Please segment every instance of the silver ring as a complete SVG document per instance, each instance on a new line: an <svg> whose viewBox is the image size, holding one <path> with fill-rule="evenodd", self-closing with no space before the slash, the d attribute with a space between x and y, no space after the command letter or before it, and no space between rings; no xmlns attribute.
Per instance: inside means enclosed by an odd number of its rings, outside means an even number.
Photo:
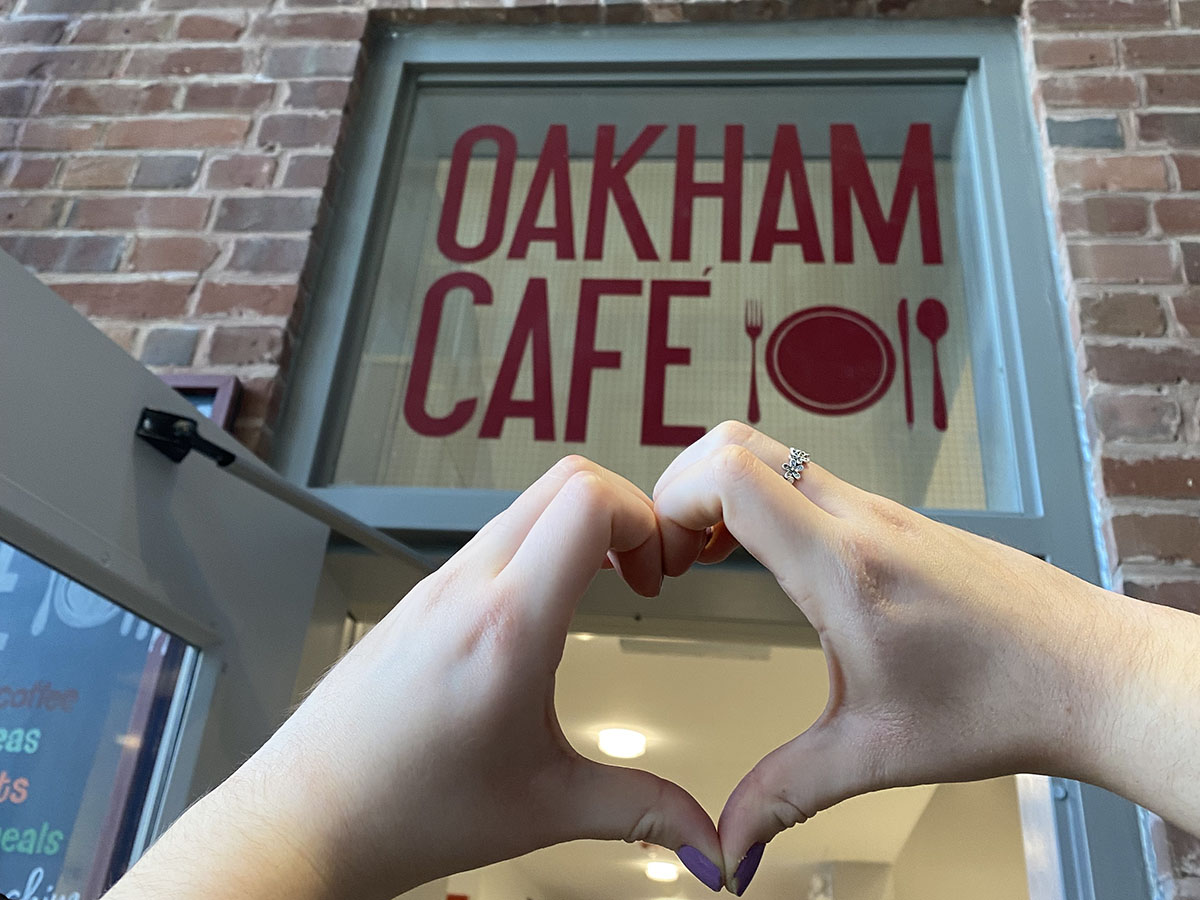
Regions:
<svg viewBox="0 0 1200 900"><path fill-rule="evenodd" d="M782 465L782 475L791 484L801 479L804 469L811 459L807 452L793 447L789 449L789 458Z"/></svg>

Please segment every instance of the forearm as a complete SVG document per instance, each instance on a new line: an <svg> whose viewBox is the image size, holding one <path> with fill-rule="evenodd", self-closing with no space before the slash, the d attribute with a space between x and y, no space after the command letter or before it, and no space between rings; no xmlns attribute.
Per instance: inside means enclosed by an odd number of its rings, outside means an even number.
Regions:
<svg viewBox="0 0 1200 900"><path fill-rule="evenodd" d="M273 900L323 900L337 895L321 860L315 860L275 822L266 822L254 809L243 784L238 784L236 780L222 785L188 809L103 899L122 900L169 896L178 900L196 900L218 896L242 896Z"/></svg>
<svg viewBox="0 0 1200 900"><path fill-rule="evenodd" d="M1077 778L1102 786L1146 807L1187 830L1200 834L1200 663L1200 616L1104 592L1106 609L1102 619L1108 653L1091 654L1079 676L1091 688L1093 713L1083 725L1087 758L1078 762Z"/></svg>

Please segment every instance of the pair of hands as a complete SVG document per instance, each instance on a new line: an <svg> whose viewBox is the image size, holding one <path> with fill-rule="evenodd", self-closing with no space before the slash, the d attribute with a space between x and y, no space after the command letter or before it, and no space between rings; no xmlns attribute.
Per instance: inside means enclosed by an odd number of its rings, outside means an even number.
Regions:
<svg viewBox="0 0 1200 900"><path fill-rule="evenodd" d="M1102 591L1021 552L943 525L847 484L813 463L794 486L779 475L788 448L746 426L727 422L678 455L649 497L623 478L581 458L564 459L414 590L320 682L292 717L237 774L186 816L202 834L204 818L232 810L255 845L271 847L271 870L289 881L281 896L388 898L426 881L576 838L643 840L670 848L711 888L744 892L767 840L847 797L883 788L1028 771L1085 776L1107 713L1080 683L1079 672L1104 644L1095 638L1112 604L1097 603ZM716 826L684 788L642 771L588 761L569 746L554 708L554 680L575 606L597 571L610 563L639 595L654 596L665 577L726 557L739 543L765 565L817 630L830 667L829 703L816 724L760 761L735 787Z"/></svg>

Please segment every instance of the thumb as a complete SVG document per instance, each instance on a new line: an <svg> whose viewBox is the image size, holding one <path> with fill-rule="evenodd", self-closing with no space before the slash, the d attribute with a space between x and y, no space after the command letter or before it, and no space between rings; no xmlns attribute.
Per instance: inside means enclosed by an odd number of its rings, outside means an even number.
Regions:
<svg viewBox="0 0 1200 900"><path fill-rule="evenodd" d="M840 739L836 725L828 721L815 725L797 737L768 754L744 777L731 794L720 816L719 827L726 883L732 893L741 897L753 877L763 853L763 846L779 833L796 824L805 822L818 812L867 789L862 765L852 743Z"/></svg>
<svg viewBox="0 0 1200 900"><path fill-rule="evenodd" d="M566 807L573 810L573 823L580 831L575 837L621 839L631 843L644 841L674 850L686 868L711 890L719 891L722 885L720 864L721 850L717 830L710 817L692 795L675 783L638 769L607 765L580 758L572 780L572 786Z"/></svg>

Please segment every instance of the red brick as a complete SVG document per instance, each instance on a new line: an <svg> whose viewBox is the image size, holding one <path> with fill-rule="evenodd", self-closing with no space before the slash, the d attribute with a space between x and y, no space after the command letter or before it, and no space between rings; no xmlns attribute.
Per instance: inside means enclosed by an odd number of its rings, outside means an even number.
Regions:
<svg viewBox="0 0 1200 900"><path fill-rule="evenodd" d="M1200 113L1152 113L1138 115L1138 133L1140 141L1151 142L1163 142L1172 147L1200 148Z"/></svg>
<svg viewBox="0 0 1200 900"><path fill-rule="evenodd" d="M1084 296L1080 298L1080 315L1082 330L1087 334L1134 337L1159 336L1166 334L1166 320L1156 295L1130 292L1105 293L1094 296Z"/></svg>
<svg viewBox="0 0 1200 900"><path fill-rule="evenodd" d="M1177 107L1182 106L1200 106L1200 74L1166 73L1149 73L1144 76L1148 104L1152 106L1160 105Z"/></svg>
<svg viewBox="0 0 1200 900"><path fill-rule="evenodd" d="M298 273L302 269L308 253L310 241L302 238L297 239L264 237L239 238L235 243L233 251L226 265L226 270L256 273Z"/></svg>
<svg viewBox="0 0 1200 900"><path fill-rule="evenodd" d="M143 195L86 197L76 200L67 223L69 227L92 229L123 228L166 228L198 230L202 228L212 201L207 197Z"/></svg>
<svg viewBox="0 0 1200 900"><path fill-rule="evenodd" d="M122 11L137 8L140 4L140 0L24 0L21 11L22 15L37 15L59 13L89 13L111 11Z"/></svg>
<svg viewBox="0 0 1200 900"><path fill-rule="evenodd" d="M18 145L23 149L32 150L83 150L95 147L105 126L98 122L81 123L59 120L35 120L27 121Z"/></svg>
<svg viewBox="0 0 1200 900"><path fill-rule="evenodd" d="M1182 413L1177 400L1155 394L1147 395L1122 392L1093 395L1090 401L1091 412L1101 434L1106 441L1146 443L1151 442L1173 442L1177 438L1182 419Z"/></svg>
<svg viewBox="0 0 1200 900"><path fill-rule="evenodd" d="M75 155L67 159L62 178L62 188L123 188L127 186L131 177L137 158L133 156L121 155Z"/></svg>
<svg viewBox="0 0 1200 900"><path fill-rule="evenodd" d="M176 86L162 83L138 85L126 85L94 82L81 84L52 86L40 108L41 114L56 115L106 115L156 112L170 109L179 90Z"/></svg>
<svg viewBox="0 0 1200 900"><path fill-rule="evenodd" d="M98 329L127 352L131 353L139 331L136 327L109 323L97 323Z"/></svg>
<svg viewBox="0 0 1200 900"><path fill-rule="evenodd" d="M283 329L275 327L220 327L214 331L209 352L209 361L214 364L245 365L273 363L278 361L283 351L284 339Z"/></svg>
<svg viewBox="0 0 1200 900"><path fill-rule="evenodd" d="M61 197L34 195L19 195L15 196L0 197L0 228L11 229L32 229L54 227L67 200Z"/></svg>
<svg viewBox="0 0 1200 900"><path fill-rule="evenodd" d="M1185 27L1194 28L1200 28L1200 0L1180 0L1179 4L1181 20L1181 24Z"/></svg>
<svg viewBox="0 0 1200 900"><path fill-rule="evenodd" d="M1184 275L1188 284L1200 284L1200 242L1180 242L1180 248L1183 261Z"/></svg>
<svg viewBox="0 0 1200 900"><path fill-rule="evenodd" d="M1191 515L1123 515L1114 517L1112 523L1121 561L1144 559L1169 561L1200 562L1200 518Z"/></svg>
<svg viewBox="0 0 1200 900"><path fill-rule="evenodd" d="M13 188L30 189L45 188L52 184L60 164L60 159L56 157L34 157L19 159L16 163L9 183Z"/></svg>
<svg viewBox="0 0 1200 900"><path fill-rule="evenodd" d="M1133 244L1101 243L1097 244L1069 244L1070 260L1073 274L1078 280L1105 283L1132 284L1148 283L1176 283L1181 279L1178 264L1172 258L1170 246L1165 244Z"/></svg>
<svg viewBox="0 0 1200 900"><path fill-rule="evenodd" d="M331 158L330 154L317 154L313 155L295 155L289 162L283 183L283 187L294 188L303 188L307 187L324 188L327 184Z"/></svg>
<svg viewBox="0 0 1200 900"><path fill-rule="evenodd" d="M216 258L221 248L217 242L194 236L174 237L138 237L128 264L133 271L179 271L200 272L207 268Z"/></svg>
<svg viewBox="0 0 1200 900"><path fill-rule="evenodd" d="M274 13L259 17L252 32L257 36L272 38L320 38L332 40L358 40L362 38L366 20L366 10L348 10L333 12L293 13Z"/></svg>
<svg viewBox="0 0 1200 900"><path fill-rule="evenodd" d="M227 197L221 200L214 227L218 231L295 232L310 230L315 221L319 204L319 197L262 196L258 197Z"/></svg>
<svg viewBox="0 0 1200 900"><path fill-rule="evenodd" d="M318 43L301 45L266 47L262 72L269 77L282 78L305 78L327 76L350 78L353 74L361 46L357 43Z"/></svg>
<svg viewBox="0 0 1200 900"><path fill-rule="evenodd" d="M180 18L177 35L179 40L232 42L237 40L245 29L244 19L240 16L235 18L206 15L185 15Z"/></svg>
<svg viewBox="0 0 1200 900"><path fill-rule="evenodd" d="M288 83L288 92L285 105L294 108L344 109L351 84L350 79L320 79L322 80L294 81Z"/></svg>
<svg viewBox="0 0 1200 900"><path fill-rule="evenodd" d="M1165 158L1161 156L1110 156L1060 159L1056 164L1056 177L1060 190L1068 192L1074 190L1091 191L1164 190L1168 187Z"/></svg>
<svg viewBox="0 0 1200 900"><path fill-rule="evenodd" d="M0 21L0 46L10 47L17 44L25 43L45 45L58 43L64 33L68 19L64 18L34 18L32 19L10 19L6 21Z"/></svg>
<svg viewBox="0 0 1200 900"><path fill-rule="evenodd" d="M1042 97L1047 107L1056 108L1102 108L1107 109L1129 107L1138 101L1137 86L1132 77L1125 75L1067 75L1043 78L1040 83Z"/></svg>
<svg viewBox="0 0 1200 900"><path fill-rule="evenodd" d="M1167 0L1032 0L1028 7L1029 16L1038 27L1078 30L1150 28L1170 25L1170 12Z"/></svg>
<svg viewBox="0 0 1200 900"><path fill-rule="evenodd" d="M249 128L250 119L242 117L228 117L213 116L209 117L129 119L116 121L110 127L106 137L106 145L115 148L175 148L198 149L210 147L229 147L241 144Z"/></svg>
<svg viewBox="0 0 1200 900"><path fill-rule="evenodd" d="M226 157L214 159L210 166L205 184L211 188L264 188L270 185L276 168L276 161L273 156L254 154L237 154Z"/></svg>
<svg viewBox="0 0 1200 900"><path fill-rule="evenodd" d="M1125 65L1131 68L1193 68L1200 67L1200 34L1178 34L1170 35L1128 37L1122 39Z"/></svg>
<svg viewBox="0 0 1200 900"><path fill-rule="evenodd" d="M60 283L52 285L54 291L86 315L125 318L152 318L180 316L185 312L188 298L194 281L182 281L88 282Z"/></svg>
<svg viewBox="0 0 1200 900"><path fill-rule="evenodd" d="M1116 61L1115 45L1111 39L1095 38L1040 38L1034 41L1035 58L1039 69L1072 69L1106 67L1115 65Z"/></svg>
<svg viewBox="0 0 1200 900"><path fill-rule="evenodd" d="M251 110L263 107L270 103L275 91L275 83L253 82L219 82L217 83L200 83L188 85L183 105L185 110Z"/></svg>
<svg viewBox="0 0 1200 900"><path fill-rule="evenodd" d="M233 47L202 47L198 48L171 49L149 48L133 50L124 75L131 77L154 75L166 75L183 76L242 73L246 68L245 50Z"/></svg>
<svg viewBox="0 0 1200 900"><path fill-rule="evenodd" d="M297 293L297 284L256 284L208 282L202 286L196 310L197 314L245 314L285 316L291 312Z"/></svg>
<svg viewBox="0 0 1200 900"><path fill-rule="evenodd" d="M1181 381L1200 382L1200 349L1161 343L1145 344L1104 344L1090 343L1085 347L1088 367L1099 381L1114 384L1172 384Z"/></svg>
<svg viewBox="0 0 1200 900"><path fill-rule="evenodd" d="M22 263L42 273L50 272L57 273L112 272L117 268L126 241L123 236L77 234L71 235L40 234L33 234L0 236L0 248Z"/></svg>
<svg viewBox="0 0 1200 900"><path fill-rule="evenodd" d="M250 378L242 381L242 390L239 411L239 418L257 421L274 420L278 412L282 395L278 378Z"/></svg>
<svg viewBox="0 0 1200 900"><path fill-rule="evenodd" d="M259 131L258 142L260 146L306 147L333 146L341 127L341 115L336 113L332 114L299 114L288 113L264 116Z"/></svg>
<svg viewBox="0 0 1200 900"><path fill-rule="evenodd" d="M1147 460L1117 460L1107 456L1103 462L1105 488L1113 497L1150 497L1167 500L1187 500L1200 498L1200 457L1193 458L1166 456ZM1200 552L1200 545L1195 551Z"/></svg>
<svg viewBox="0 0 1200 900"><path fill-rule="evenodd" d="M33 106L37 92L37 84L32 82L0 85L0 118L24 118Z"/></svg>
<svg viewBox="0 0 1200 900"><path fill-rule="evenodd" d="M77 30L71 39L71 44L114 44L147 43L155 42L166 38L172 24L172 17L163 15L117 15L115 16L87 16L82 18Z"/></svg>
<svg viewBox="0 0 1200 900"><path fill-rule="evenodd" d="M1194 337L1200 337L1200 291L1195 290L1172 298L1172 302L1176 319L1185 333Z"/></svg>
<svg viewBox="0 0 1200 900"><path fill-rule="evenodd" d="M1170 580L1150 581L1138 576L1126 579L1124 588L1126 594L1137 599L1194 613L1200 613L1200 572L1196 572L1193 578L1177 578Z"/></svg>
<svg viewBox="0 0 1200 900"><path fill-rule="evenodd" d="M1060 213L1063 230L1070 235L1079 233L1101 235L1122 234L1129 235L1145 233L1149 227L1149 203L1145 198L1125 196L1102 196L1079 199L1065 199L1060 204Z"/></svg>
<svg viewBox="0 0 1200 900"><path fill-rule="evenodd" d="M1155 214L1160 226L1166 234L1200 234L1200 198L1176 197L1161 198L1154 203Z"/></svg>
<svg viewBox="0 0 1200 900"><path fill-rule="evenodd" d="M40 48L35 50L0 51L0 81L29 79L46 80L109 78L114 75L124 54L123 50L104 50L80 48Z"/></svg>
<svg viewBox="0 0 1200 900"><path fill-rule="evenodd" d="M1200 190L1200 155L1174 155L1173 159L1179 176L1181 190Z"/></svg>

